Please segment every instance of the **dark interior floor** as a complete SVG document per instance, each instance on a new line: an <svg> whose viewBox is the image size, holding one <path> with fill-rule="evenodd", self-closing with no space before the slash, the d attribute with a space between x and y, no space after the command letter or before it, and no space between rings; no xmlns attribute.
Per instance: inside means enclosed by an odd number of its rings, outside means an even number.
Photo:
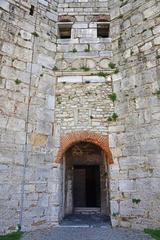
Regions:
<svg viewBox="0 0 160 240"><path fill-rule="evenodd" d="M65 217L64 218L62 222L61 221L61 226L85 226L98 227L102 227L110 224L110 218L105 216L102 216L98 214L90 214L92 215L86 214L75 214L71 215L68 215Z"/></svg>

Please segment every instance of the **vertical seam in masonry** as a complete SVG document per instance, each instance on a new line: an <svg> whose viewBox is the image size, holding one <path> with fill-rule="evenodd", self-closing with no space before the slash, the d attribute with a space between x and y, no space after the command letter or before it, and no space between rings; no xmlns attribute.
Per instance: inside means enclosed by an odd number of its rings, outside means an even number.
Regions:
<svg viewBox="0 0 160 240"><path fill-rule="evenodd" d="M24 155L23 172L21 186L21 192L20 207L19 224L19 228L21 229L23 221L23 217L24 201L24 186L25 184L26 168L28 160L28 132L29 114L30 109L31 95L31 88L32 76L33 62L34 54L35 40L35 36L33 36L32 53L31 60L30 73L30 77L28 93L28 100L27 111L25 127L25 131L26 135L25 138ZM36 31L37 21L38 11L34 11L36 12L35 17L35 26L34 31ZM38 4L37 2L36 8L38 9Z"/></svg>

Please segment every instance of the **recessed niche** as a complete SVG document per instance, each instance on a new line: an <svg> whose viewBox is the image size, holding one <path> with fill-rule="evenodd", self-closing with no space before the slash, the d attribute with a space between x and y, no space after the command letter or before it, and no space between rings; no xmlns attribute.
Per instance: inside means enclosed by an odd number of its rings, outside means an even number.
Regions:
<svg viewBox="0 0 160 240"><path fill-rule="evenodd" d="M109 23L103 22L99 23L101 22L97 23L97 37L104 38L109 38L109 33L110 27Z"/></svg>
<svg viewBox="0 0 160 240"><path fill-rule="evenodd" d="M31 5L29 15L33 16L34 14L34 7L35 6Z"/></svg>
<svg viewBox="0 0 160 240"><path fill-rule="evenodd" d="M60 22L62 23L58 23L59 38L64 39L70 39L71 38L71 34L72 24L71 22Z"/></svg>

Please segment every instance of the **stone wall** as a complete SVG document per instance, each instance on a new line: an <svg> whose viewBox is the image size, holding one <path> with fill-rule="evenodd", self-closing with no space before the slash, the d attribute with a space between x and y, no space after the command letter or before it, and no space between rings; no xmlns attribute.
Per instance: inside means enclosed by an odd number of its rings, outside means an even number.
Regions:
<svg viewBox="0 0 160 240"><path fill-rule="evenodd" d="M159 14L160 4L158 0L122 1L101 1L79 0L75 2L71 0L62 1L44 0L0 0L0 30L0 69L1 73L0 82L0 188L1 195L0 202L0 232L11 231L15 229L17 225L22 223L22 229L27 230L56 224L62 215L62 197L63 165L54 163L60 146L60 139L63 134L78 131L90 131L105 135L110 135L110 145L113 155L114 164L110 166L110 181L112 224L131 228L159 227L159 213L160 192L158 187L160 183L160 167L159 160L160 156L159 139L160 121L159 100L160 83L159 78L160 70L159 66L160 52L160 18ZM60 39L57 29L59 16L67 15L75 18L71 33L71 40ZM111 17L111 38L97 38L97 16ZM117 101L113 104L108 95L114 91L117 95ZM114 111L118 116L117 121L108 121Z"/></svg>
<svg viewBox="0 0 160 240"><path fill-rule="evenodd" d="M158 207L160 202L160 130L160 113L159 109L160 101L160 81L159 77L160 73L160 17L159 13L160 7L160 2L152 0L148 1L109 1L111 20L111 31L113 55L113 62L119 67L119 73L113 77L113 86L118 98L116 102L115 110L119 116L116 124L111 124L109 129L110 133L110 142L111 150L113 154L114 162L110 169L111 173L111 198L112 220L113 225L117 225L135 228L156 227L160 227L160 212Z"/></svg>
<svg viewBox="0 0 160 240"><path fill-rule="evenodd" d="M56 39L57 3L56 1L35 0L31 1L12 1L6 1L2 0L0 3L0 27L1 31L0 40L0 60L1 64L0 93L0 157L1 161L0 168L0 190L1 194L0 201L0 232L14 230L18 224L21 224L21 214L23 206L23 230L44 226L48 224L52 224L58 220L58 207L59 202L57 193L59 184L58 179L58 171L53 164L53 134L54 110L55 78L52 69L55 63Z"/></svg>
<svg viewBox="0 0 160 240"><path fill-rule="evenodd" d="M95 77L96 81L99 80L99 82L92 82L95 78L91 76L84 76L82 77L78 76L77 78L78 82L69 83L64 81L68 79L68 77L63 77L64 82L58 82L56 90L56 112L55 110L56 121L61 127L61 134L65 134L67 132L82 131L86 130L90 131L94 131L101 134L105 135L109 134L107 129L109 124L108 122L108 118L112 113L113 104L107 95L112 91L111 81L106 81L101 77ZM72 78L69 77L69 82ZM82 78L85 79L83 83ZM76 77L73 78L76 80Z"/></svg>
<svg viewBox="0 0 160 240"><path fill-rule="evenodd" d="M71 33L71 38L67 39L61 39L58 33L56 58L55 69L55 73L57 77L56 92L56 106L55 119L56 129L59 129L55 138L57 140L56 145L58 149L60 145L58 141L62 135L70 132L79 131L94 131L106 135L108 134L108 118L113 112L113 102L109 99L108 94L112 93L112 84L110 75L114 73L115 69L111 69L109 66L112 54L111 49L111 38L105 38L97 37L97 21L102 16L109 20L108 5L107 1L99 2L101 1L91 1L87 0L76 2L72 1L60 1L58 8L59 21L64 18L65 19L69 18L73 19Z"/></svg>
<svg viewBox="0 0 160 240"><path fill-rule="evenodd" d="M73 0L67 1L64 0L59 2L58 9L58 14L61 19L66 15L73 18L71 34L71 39L58 39L57 44L56 65L59 70L66 71L84 71L83 67L87 67L93 71L101 71L110 70L108 64L112 55L111 48L111 38L103 38L97 37L97 22L100 17L105 17L109 22L108 2L107 0L103 1L98 1L82 0L77 2L71 1Z"/></svg>
<svg viewBox="0 0 160 240"><path fill-rule="evenodd" d="M60 135L71 131L82 130L90 130L94 128L95 132L100 132L107 135L108 124L107 119L112 111L113 103L109 100L108 95L112 90L110 74L114 71L108 67L111 55L110 47L111 39L103 39L97 38L96 31L95 15L106 14L106 10L102 7L107 6L106 2L95 2L93 7L92 2L76 3L60 3L57 10L57 1L26 1L16 2L18 1L1 1L0 9L1 19L1 85L1 164L1 191L3 195L1 199L1 232L14 230L20 224L23 230L27 230L56 224L61 216L62 198L62 166L53 163L60 146ZM74 9L76 21L72 29L72 39L68 41L57 39L57 30L56 25L59 15L72 15ZM103 76L97 75L99 71L104 71ZM83 105L81 102L83 97L85 101ZM107 111L104 106L108 104ZM89 68L86 73L85 67ZM87 12L83 11L87 7ZM77 52L73 51L74 47Z"/></svg>
<svg viewBox="0 0 160 240"><path fill-rule="evenodd" d="M57 47L55 68L55 75L57 76L56 89L56 100L55 123L56 134L55 136L57 153L62 147L60 141L61 137L74 132L94 132L104 136L108 136L108 129L109 123L108 119L113 113L113 103L108 95L112 93L112 86L111 75L114 74L116 69L111 69L110 64L112 55L111 48L111 38L102 38L97 36L97 23L99 18L106 18L109 22L109 14L107 8L108 6L107 1L91 1L87 0L77 2L71 1L60 1L58 8L59 21L62 19L72 19L71 37L68 39L61 39L58 32ZM73 210L72 201L69 196L73 193L66 192L66 202L69 197L69 209ZM61 211L66 213L65 206L65 202L64 207ZM69 179L69 186L73 184L70 178ZM107 199L107 192L105 197ZM108 212L107 209L103 211ZM57 27L59 27L59 22L58 23ZM66 183L63 184L67 186Z"/></svg>

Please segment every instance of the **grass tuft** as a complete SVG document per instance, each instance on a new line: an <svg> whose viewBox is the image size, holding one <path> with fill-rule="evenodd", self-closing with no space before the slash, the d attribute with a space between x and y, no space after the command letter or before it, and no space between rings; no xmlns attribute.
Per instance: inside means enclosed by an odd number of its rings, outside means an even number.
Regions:
<svg viewBox="0 0 160 240"><path fill-rule="evenodd" d="M160 97L160 90L155 90L157 91L152 94L155 95L158 97Z"/></svg>
<svg viewBox="0 0 160 240"><path fill-rule="evenodd" d="M17 232L10 233L6 235L0 235L0 240L20 240L23 234L23 233L19 231Z"/></svg>
<svg viewBox="0 0 160 240"><path fill-rule="evenodd" d="M18 79L16 79L15 82L16 85L19 85L22 81Z"/></svg>
<svg viewBox="0 0 160 240"><path fill-rule="evenodd" d="M101 71L97 73L97 76L102 77L106 77L108 74Z"/></svg>
<svg viewBox="0 0 160 240"><path fill-rule="evenodd" d="M134 199L136 198L132 199L132 203L138 204L142 201L139 199Z"/></svg>
<svg viewBox="0 0 160 240"><path fill-rule="evenodd" d="M54 66L52 70L54 71L58 71L58 67L56 66Z"/></svg>
<svg viewBox="0 0 160 240"><path fill-rule="evenodd" d="M117 100L117 96L116 93L112 92L114 93L108 94L108 96L112 102L115 102Z"/></svg>
<svg viewBox="0 0 160 240"><path fill-rule="evenodd" d="M39 37L39 34L36 32L32 32L31 34L35 37Z"/></svg>
<svg viewBox="0 0 160 240"><path fill-rule="evenodd" d="M160 229L144 229L144 232L147 234L151 235L154 239L159 240L160 240Z"/></svg>
<svg viewBox="0 0 160 240"><path fill-rule="evenodd" d="M76 53L77 51L76 47L75 49L74 47L72 50L73 53Z"/></svg>
<svg viewBox="0 0 160 240"><path fill-rule="evenodd" d="M82 66L80 69L84 71L90 71L90 68L86 66Z"/></svg>
<svg viewBox="0 0 160 240"><path fill-rule="evenodd" d="M116 121L118 117L118 114L114 112L112 115L113 122L114 121Z"/></svg>
<svg viewBox="0 0 160 240"><path fill-rule="evenodd" d="M111 62L107 65L112 69L115 69L116 66L117 65Z"/></svg>

